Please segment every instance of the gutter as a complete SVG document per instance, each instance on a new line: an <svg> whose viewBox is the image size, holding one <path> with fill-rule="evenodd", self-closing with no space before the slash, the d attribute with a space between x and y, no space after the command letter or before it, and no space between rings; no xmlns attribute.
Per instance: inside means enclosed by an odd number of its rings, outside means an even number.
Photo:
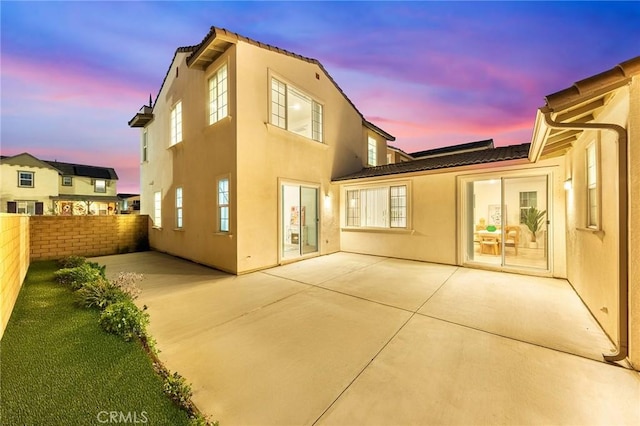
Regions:
<svg viewBox="0 0 640 426"><path fill-rule="evenodd" d="M628 268L628 183L627 179L628 173L627 155L628 147L627 131L624 127L611 123L565 123L554 121L551 117L552 110L548 107L539 109L544 116L546 125L551 128L562 129L612 131L617 133L618 151L618 202L619 244L618 281L619 285L618 306L618 336L619 346L616 354L610 355L603 354L604 360L608 362L623 361L628 355Z"/></svg>

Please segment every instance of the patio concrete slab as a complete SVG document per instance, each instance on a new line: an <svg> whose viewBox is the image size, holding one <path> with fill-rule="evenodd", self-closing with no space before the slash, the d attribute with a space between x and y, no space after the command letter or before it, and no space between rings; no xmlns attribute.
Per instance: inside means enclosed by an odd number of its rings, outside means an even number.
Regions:
<svg viewBox="0 0 640 426"><path fill-rule="evenodd" d="M616 367L429 318L415 316L317 423L323 425L417 425L421 424L474 425L640 425L640 383L637 373Z"/></svg>
<svg viewBox="0 0 640 426"><path fill-rule="evenodd" d="M320 289L309 289L220 326L207 328L197 334L169 343L159 336L158 341L162 359L170 369L176 369L193 383L194 403L214 414L223 425L295 425L312 424L400 328L409 317L410 313ZM208 322L208 315L191 314L189 320L195 323Z"/></svg>
<svg viewBox="0 0 640 426"><path fill-rule="evenodd" d="M602 354L613 352L614 347L566 280L536 277L460 268L434 296L420 309L419 313L463 325L554 349L576 354L598 360L602 360Z"/></svg>
<svg viewBox="0 0 640 426"><path fill-rule="evenodd" d="M345 253L338 253L237 277L156 252L95 258L113 275L120 270L146 273L139 302L149 305L152 331L167 367L184 375L193 386L196 405L224 425L367 424L640 424L640 378L638 373L603 363L598 353L609 342L566 281L497 273Z"/></svg>
<svg viewBox="0 0 640 426"><path fill-rule="evenodd" d="M329 280L385 260L383 257L371 256L344 252L340 252L325 256L313 258L300 262L291 263L264 271L265 273L309 284L319 284Z"/></svg>
<svg viewBox="0 0 640 426"><path fill-rule="evenodd" d="M458 268L453 266L426 263L397 259L385 259L354 271L323 282L319 286L347 294L414 312L423 305L425 301L435 293Z"/></svg>

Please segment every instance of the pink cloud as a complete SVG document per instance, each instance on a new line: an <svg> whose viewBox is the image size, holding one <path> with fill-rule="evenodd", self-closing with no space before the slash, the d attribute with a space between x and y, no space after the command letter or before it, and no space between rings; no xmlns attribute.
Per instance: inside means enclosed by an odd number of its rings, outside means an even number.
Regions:
<svg viewBox="0 0 640 426"><path fill-rule="evenodd" d="M96 109L109 108L114 109L129 108L136 102L143 103L146 95L139 88L130 86L123 82L68 62L41 62L37 60L5 55L2 59L3 90L20 94L15 97L37 103L31 106L51 105L54 109L62 105L79 106ZM5 94L5 100L13 97Z"/></svg>

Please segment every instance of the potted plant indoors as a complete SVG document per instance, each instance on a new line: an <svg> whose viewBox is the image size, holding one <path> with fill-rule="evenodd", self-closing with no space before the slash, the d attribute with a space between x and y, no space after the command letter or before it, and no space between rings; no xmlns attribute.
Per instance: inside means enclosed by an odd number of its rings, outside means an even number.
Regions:
<svg viewBox="0 0 640 426"><path fill-rule="evenodd" d="M530 207L527 211L524 219L524 223L527 227L531 233L531 240L529 246L531 248L537 248L538 246L536 239L536 235L538 231L542 228L542 223L546 214L546 210L541 211L534 207Z"/></svg>

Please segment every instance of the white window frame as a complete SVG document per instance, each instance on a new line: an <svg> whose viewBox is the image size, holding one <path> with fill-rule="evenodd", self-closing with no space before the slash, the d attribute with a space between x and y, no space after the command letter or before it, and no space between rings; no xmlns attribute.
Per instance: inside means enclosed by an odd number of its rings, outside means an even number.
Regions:
<svg viewBox="0 0 640 426"><path fill-rule="evenodd" d="M270 94L270 124L284 129L300 136L322 143L324 135L323 129L324 119L324 107L322 103L304 91L295 86L288 83L277 77L271 76L269 92ZM287 111L289 100L289 94L292 90L298 96L306 98L311 102L311 112L309 123L311 127L311 138L305 135L291 130L289 126L289 119Z"/></svg>
<svg viewBox="0 0 640 426"><path fill-rule="evenodd" d="M16 200L16 213L19 214L35 215L35 207L36 201L26 200Z"/></svg>
<svg viewBox="0 0 640 426"><path fill-rule="evenodd" d="M226 233L230 232L230 185L229 176L218 178L216 184L216 191L217 195L216 199L217 205L217 232Z"/></svg>
<svg viewBox="0 0 640 426"><path fill-rule="evenodd" d="M153 213L154 221L153 226L156 228L161 228L162 224L162 192L157 190L154 194L154 209Z"/></svg>
<svg viewBox="0 0 640 426"><path fill-rule="evenodd" d="M183 229L183 191L182 187L177 187L176 190L175 203L176 201L176 229Z"/></svg>
<svg viewBox="0 0 640 426"><path fill-rule="evenodd" d="M143 131L142 144L142 162L147 162L148 160L148 133L146 129Z"/></svg>
<svg viewBox="0 0 640 426"><path fill-rule="evenodd" d="M228 69L227 64L223 64L208 80L209 110L209 125L213 124L228 116Z"/></svg>
<svg viewBox="0 0 640 426"><path fill-rule="evenodd" d="M35 172L29 171L19 171L17 172L18 180L18 187L25 188L34 188L35 186ZM30 184L23 184L23 182L28 182L26 181L30 181Z"/></svg>
<svg viewBox="0 0 640 426"><path fill-rule="evenodd" d="M373 167L377 166L377 141L374 137L368 136L367 149L367 162L368 166Z"/></svg>
<svg viewBox="0 0 640 426"><path fill-rule="evenodd" d="M599 147L597 141L593 141L586 146L585 151L585 173L586 195L586 224L587 228L597 230L601 229L601 210L600 212L601 201L599 155Z"/></svg>
<svg viewBox="0 0 640 426"><path fill-rule="evenodd" d="M345 196L346 203L345 210L345 224L347 228L362 229L379 229L383 230L409 229L409 204L410 188L408 182L395 182L390 184L345 189Z"/></svg>
<svg viewBox="0 0 640 426"><path fill-rule="evenodd" d="M171 115L170 124L171 145L174 145L183 141L182 132L182 101L178 101L172 108L170 114Z"/></svg>
<svg viewBox="0 0 640 426"><path fill-rule="evenodd" d="M73 186L73 180L72 176L62 176L62 186Z"/></svg>
<svg viewBox="0 0 640 426"><path fill-rule="evenodd" d="M95 179L94 182L94 192L97 193L106 193L107 191L107 181L103 179ZM99 185L99 182L102 182L103 185ZM99 186L101 186L104 188L99 188Z"/></svg>

